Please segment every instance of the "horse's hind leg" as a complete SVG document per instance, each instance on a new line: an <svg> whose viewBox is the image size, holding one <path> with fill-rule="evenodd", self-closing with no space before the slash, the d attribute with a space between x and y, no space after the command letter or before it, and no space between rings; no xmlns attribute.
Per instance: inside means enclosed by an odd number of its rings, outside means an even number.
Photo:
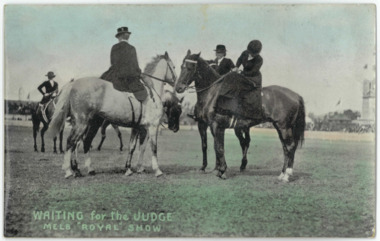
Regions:
<svg viewBox="0 0 380 241"><path fill-rule="evenodd" d="M74 177L78 177L82 176L79 169L78 168L77 162L75 158L73 158L72 153L76 150L77 144L81 139L86 129L86 128L85 124L78 124L74 126L73 127L69 136L67 140L67 151L65 155L65 159L64 163L62 167L66 172L66 178L74 174Z"/></svg>
<svg viewBox="0 0 380 241"><path fill-rule="evenodd" d="M249 128L234 128L235 134L238 138L242 149L243 159L242 157L242 162L240 167L240 171L244 171L246 169L247 161L247 154L251 138L250 140L250 137ZM244 133L245 137L243 135Z"/></svg>
<svg viewBox="0 0 380 241"><path fill-rule="evenodd" d="M123 151L123 144L121 131L119 129L117 125L113 125L112 123L112 126L116 132L118 136L120 143L120 151Z"/></svg>
<svg viewBox="0 0 380 241"><path fill-rule="evenodd" d="M295 152L298 145L298 142L294 140L292 133L292 129L290 128L284 129L280 129L275 123L274 125L278 133L283 147L284 159L284 163L281 174L278 178L280 180L284 182L289 182L289 177L294 174L293 173L293 167Z"/></svg>
<svg viewBox="0 0 380 241"><path fill-rule="evenodd" d="M93 175L95 174L95 172L91 166L91 161L90 152L91 144L93 140L96 135L98 130L102 124L103 123L103 119L101 118L95 117L90 121L89 125L86 135L83 141L84 150L85 156L85 167L87 168L88 172L88 174Z"/></svg>
<svg viewBox="0 0 380 241"><path fill-rule="evenodd" d="M144 155L149 138L146 128L145 130L144 128L140 130L140 134L139 141L140 139L139 146L139 157L137 167L137 173L141 173L145 171L145 167L144 169L143 164Z"/></svg>
<svg viewBox="0 0 380 241"><path fill-rule="evenodd" d="M133 172L131 169L131 162L133 155L134 152L136 147L138 135L139 134L139 130L136 128L132 128L132 130L130 138L130 143L129 152L127 157L126 166L126 171L125 176L129 176L133 174Z"/></svg>
<svg viewBox="0 0 380 241"><path fill-rule="evenodd" d="M62 144L63 138L63 130L61 130L59 135L59 139L60 145L59 143L60 153L64 153Z"/></svg>
<svg viewBox="0 0 380 241"><path fill-rule="evenodd" d="M101 126L101 132L102 138L99 144L97 149L99 150L97 151L100 151L103 143L106 137L106 129L110 123L109 121L105 120L104 121Z"/></svg>

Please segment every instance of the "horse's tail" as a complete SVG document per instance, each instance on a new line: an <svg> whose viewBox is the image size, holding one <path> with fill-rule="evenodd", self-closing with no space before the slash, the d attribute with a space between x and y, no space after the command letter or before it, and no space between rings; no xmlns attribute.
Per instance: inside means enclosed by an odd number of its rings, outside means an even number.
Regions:
<svg viewBox="0 0 380 241"><path fill-rule="evenodd" d="M47 134L48 136L53 138L54 137L64 128L65 121L70 112L70 95L72 88L72 81L65 86L63 87L61 91L57 97L58 98L58 102L56 104L55 110L51 120Z"/></svg>
<svg viewBox="0 0 380 241"><path fill-rule="evenodd" d="M306 125L305 114L305 110L304 101L302 97L299 97L299 106L295 122L295 125L293 129L293 136L295 139L295 141L299 142L300 140L301 148L304 141L304 133Z"/></svg>

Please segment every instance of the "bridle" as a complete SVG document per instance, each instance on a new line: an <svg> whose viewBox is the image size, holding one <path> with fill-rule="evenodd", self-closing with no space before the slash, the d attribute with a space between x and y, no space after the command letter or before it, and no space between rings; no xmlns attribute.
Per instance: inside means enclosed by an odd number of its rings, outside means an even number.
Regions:
<svg viewBox="0 0 380 241"><path fill-rule="evenodd" d="M144 75L157 80L167 83L172 86L174 86L174 82L175 84L177 80L176 81L176 76L174 71L170 65L168 61L168 60L165 59L167 66L165 74L166 72L167 74L168 70L171 72L173 83L169 83L163 79L161 79L157 77L153 76L149 74L143 73L140 74L143 75ZM166 74L165 75L166 77Z"/></svg>
<svg viewBox="0 0 380 241"><path fill-rule="evenodd" d="M190 93L198 92L196 93L202 92L210 88L221 81L228 73L219 78L211 84L208 86L204 88L200 89L196 89L196 87L194 86L190 87L191 78L188 78L190 79L186 81L185 86L185 92L188 89L195 89L195 91ZM195 74L197 74L199 78L201 76L197 70L197 65L198 61L189 59L185 59L185 62L190 63L196 64L195 65L193 76Z"/></svg>

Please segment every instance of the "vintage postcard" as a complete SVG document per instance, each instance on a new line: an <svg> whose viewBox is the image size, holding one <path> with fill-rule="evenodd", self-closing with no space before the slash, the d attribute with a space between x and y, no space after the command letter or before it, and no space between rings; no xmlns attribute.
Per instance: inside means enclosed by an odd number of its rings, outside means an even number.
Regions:
<svg viewBox="0 0 380 241"><path fill-rule="evenodd" d="M252 4L84 4L80 5L48 4L5 4L4 9L4 186L3 232L5 237L31 237L70 238L103 237L375 237L376 208L376 4L286 4L274 5Z"/></svg>

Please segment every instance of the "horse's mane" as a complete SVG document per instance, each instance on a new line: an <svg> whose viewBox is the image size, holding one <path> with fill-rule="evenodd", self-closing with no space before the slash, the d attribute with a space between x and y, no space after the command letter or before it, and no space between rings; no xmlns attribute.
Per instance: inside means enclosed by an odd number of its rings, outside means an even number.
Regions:
<svg viewBox="0 0 380 241"><path fill-rule="evenodd" d="M149 62L146 66L144 70L144 73L151 74L154 72L158 62L163 58L164 58L164 55L158 55L154 57L153 57L151 61L152 62Z"/></svg>

